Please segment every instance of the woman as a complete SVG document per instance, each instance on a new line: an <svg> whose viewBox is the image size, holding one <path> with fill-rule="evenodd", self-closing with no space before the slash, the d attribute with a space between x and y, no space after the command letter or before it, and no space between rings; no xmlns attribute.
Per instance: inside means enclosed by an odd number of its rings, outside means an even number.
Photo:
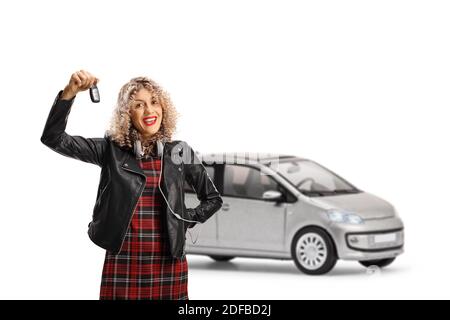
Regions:
<svg viewBox="0 0 450 320"><path fill-rule="evenodd" d="M110 128L103 138L87 138L69 135L65 131L69 114L76 95L97 83L99 79L86 71L81 70L72 74L66 87L58 93L49 114L41 139L46 146L63 155L100 166L101 172L96 201L88 228L88 235L93 242L106 250L99 299L188 299L187 283L188 273L185 249L185 236L187 228L206 221L222 207L222 199L197 155L185 141L171 139L176 123L177 113L167 93L154 81L145 77L133 78L120 89ZM184 202L184 181L190 184L201 203L195 208L186 208Z"/></svg>

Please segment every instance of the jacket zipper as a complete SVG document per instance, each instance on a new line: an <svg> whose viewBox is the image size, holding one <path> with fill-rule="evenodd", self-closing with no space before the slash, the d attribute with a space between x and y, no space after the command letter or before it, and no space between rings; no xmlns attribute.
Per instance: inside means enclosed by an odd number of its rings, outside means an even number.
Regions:
<svg viewBox="0 0 450 320"><path fill-rule="evenodd" d="M117 253L120 253L122 249L123 244L126 237L126 233L129 227L136 208L140 198L145 188L145 183L143 189L142 187L138 197L135 205L128 223L127 228L123 237L119 252ZM135 171L124 168L123 169L125 170L136 173ZM142 176L142 175L138 173L138 174Z"/></svg>

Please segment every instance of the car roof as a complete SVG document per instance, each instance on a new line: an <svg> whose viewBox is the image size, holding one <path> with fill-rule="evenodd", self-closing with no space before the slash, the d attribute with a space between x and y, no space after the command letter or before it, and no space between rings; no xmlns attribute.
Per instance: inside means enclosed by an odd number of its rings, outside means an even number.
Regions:
<svg viewBox="0 0 450 320"><path fill-rule="evenodd" d="M209 163L213 163L218 160L220 160L220 163L235 163L235 160L240 160L245 163L250 162L266 163L272 159L286 160L290 159L303 160L307 160L307 159L292 155L275 153L268 153L258 152L254 153L244 152L234 152L212 153L204 153L196 152L201 158L204 162Z"/></svg>

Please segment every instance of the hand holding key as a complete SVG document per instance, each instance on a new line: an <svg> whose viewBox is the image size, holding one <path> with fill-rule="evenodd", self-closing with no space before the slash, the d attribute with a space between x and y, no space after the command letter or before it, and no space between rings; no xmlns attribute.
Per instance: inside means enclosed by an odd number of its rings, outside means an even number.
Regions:
<svg viewBox="0 0 450 320"><path fill-rule="evenodd" d="M72 74L70 78L69 82L64 89L60 99L68 100L72 99L79 92L84 91L92 87L95 90L91 90L91 98L93 102L99 102L98 88L96 91L96 85L99 81L99 79L90 73L84 70L80 70Z"/></svg>

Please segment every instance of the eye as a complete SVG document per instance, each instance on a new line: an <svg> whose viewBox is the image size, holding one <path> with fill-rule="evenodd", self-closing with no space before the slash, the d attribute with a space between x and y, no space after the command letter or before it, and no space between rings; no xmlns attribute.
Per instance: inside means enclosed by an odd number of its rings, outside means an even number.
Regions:
<svg viewBox="0 0 450 320"><path fill-rule="evenodd" d="M153 99L151 103L153 104L157 104L157 100Z"/></svg>
<svg viewBox="0 0 450 320"><path fill-rule="evenodd" d="M142 105L142 103L137 103L136 105L135 103L135 108L140 108Z"/></svg>

